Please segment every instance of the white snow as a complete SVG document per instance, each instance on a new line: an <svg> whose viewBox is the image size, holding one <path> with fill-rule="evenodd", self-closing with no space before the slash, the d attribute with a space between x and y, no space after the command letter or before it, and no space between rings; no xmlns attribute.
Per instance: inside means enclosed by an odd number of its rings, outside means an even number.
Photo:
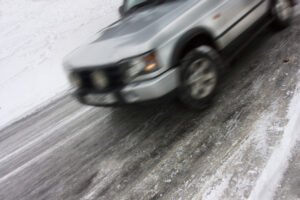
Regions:
<svg viewBox="0 0 300 200"><path fill-rule="evenodd" d="M199 193L192 199L224 199L224 193L227 189L227 195L235 195L231 199L266 200L272 200L277 189L288 167L296 144L300 139L300 82L298 82L297 87L288 108L287 125L283 127L279 126L280 119L276 114L277 112L278 102L275 101L271 107L263 113L262 113L253 126L249 137L241 143L239 149L229 156L211 177L205 180L205 184L198 187ZM261 165L245 163L243 159L245 155L250 157L252 162L255 158L260 158L264 163ZM268 144L268 140L275 137L278 137L278 141L275 146ZM227 179L231 179L235 184L230 186ZM283 132L282 136L274 135L281 132L282 130ZM252 147L252 152L249 151L249 147ZM250 191L250 196L245 195Z"/></svg>
<svg viewBox="0 0 300 200"><path fill-rule="evenodd" d="M212 191L214 192L209 192L204 194L202 199L208 200L212 200L221 199L222 196L225 190L229 187L229 183L231 178L231 176L228 176L227 174L227 176L223 178L219 184L219 185L216 186L212 188ZM194 199L196 199L195 197Z"/></svg>
<svg viewBox="0 0 300 200"><path fill-rule="evenodd" d="M292 156L292 152L296 144L300 139L300 133L299 135L300 125L300 82L296 91L297 91L291 102L289 109L288 117L289 121L287 125L284 130L283 136L279 144L274 150L264 169L256 183L256 184L251 193L249 200L253 200L260 199L269 200L273 199L274 193L275 195L276 190L280 183L283 176L289 165L289 160Z"/></svg>
<svg viewBox="0 0 300 200"><path fill-rule="evenodd" d="M79 0L75 1L71 0L53 0L49 1L43 0L0 0L0 76L0 127L1 127L27 113L34 111L38 107L56 97L66 91L69 87L61 64L63 57L75 48L87 41L90 37L106 26L118 19L117 7L121 4L121 0Z"/></svg>

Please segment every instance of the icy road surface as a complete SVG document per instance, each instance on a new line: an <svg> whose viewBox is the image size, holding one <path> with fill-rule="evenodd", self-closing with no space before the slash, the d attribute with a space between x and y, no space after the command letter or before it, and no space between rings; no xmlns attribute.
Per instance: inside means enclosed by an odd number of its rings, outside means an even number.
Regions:
<svg viewBox="0 0 300 200"><path fill-rule="evenodd" d="M222 85L213 105L202 112L192 112L171 104L166 104L140 108L128 108L110 109L86 107L78 104L71 97L63 97L35 114L6 128L0 132L0 199L8 200L57 199L71 200L114 199L118 200L127 199L196 199L212 200L237 199L281 199L294 200L300 198L299 190L294 183L299 183L299 142L299 116L300 28L300 17L298 16L291 27L279 33L267 30L247 49L227 72ZM291 166L287 165L290 158Z"/></svg>

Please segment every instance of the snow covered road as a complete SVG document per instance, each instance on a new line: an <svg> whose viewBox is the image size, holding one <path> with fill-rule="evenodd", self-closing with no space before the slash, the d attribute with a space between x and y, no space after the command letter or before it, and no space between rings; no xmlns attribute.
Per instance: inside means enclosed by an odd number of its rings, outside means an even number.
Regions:
<svg viewBox="0 0 300 200"><path fill-rule="evenodd" d="M298 179L291 179L295 173L299 172L297 152L293 152L293 146L297 147L299 136L298 128L300 72L300 19L298 15L292 27L279 33L267 30L244 52L232 67L228 69L221 88L213 105L201 113L189 111L172 104L141 108L127 108L111 109L83 107L65 95L40 111L0 131L0 199L10 200L21 199L27 200L38 199L182 199L208 200L229 199L285 199L292 200L300 198L292 184L297 183ZM287 166L290 157L293 165Z"/></svg>

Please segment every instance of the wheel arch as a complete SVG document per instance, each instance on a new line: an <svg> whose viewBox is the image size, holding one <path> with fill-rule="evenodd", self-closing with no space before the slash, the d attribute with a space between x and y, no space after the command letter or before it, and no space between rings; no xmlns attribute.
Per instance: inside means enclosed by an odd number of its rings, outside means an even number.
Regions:
<svg viewBox="0 0 300 200"><path fill-rule="evenodd" d="M188 31L180 37L180 38L176 43L173 51L171 55L171 62L170 62L172 67L177 66L180 62L180 61L184 56L187 53L194 48L195 48L201 44L204 44L209 45L213 47L217 50L219 50L219 47L214 38L212 33L207 29L202 27L198 27L192 29Z"/></svg>

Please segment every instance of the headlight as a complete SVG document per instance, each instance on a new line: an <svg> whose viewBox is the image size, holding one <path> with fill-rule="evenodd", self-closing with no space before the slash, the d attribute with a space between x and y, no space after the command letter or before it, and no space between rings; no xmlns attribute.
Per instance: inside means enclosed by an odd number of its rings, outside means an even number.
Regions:
<svg viewBox="0 0 300 200"><path fill-rule="evenodd" d="M77 73L72 72L72 73L69 74L69 78L70 82L73 87L80 88L82 85L82 81L80 77Z"/></svg>
<svg viewBox="0 0 300 200"><path fill-rule="evenodd" d="M147 54L137 58L135 58L129 62L129 67L127 70L126 75L126 79L129 80L130 80L138 76L143 75L157 71L159 68L156 57L154 53L150 53L148 54Z"/></svg>
<svg viewBox="0 0 300 200"><path fill-rule="evenodd" d="M94 86L99 89L103 89L107 87L109 85L109 81L106 75L102 71L98 70L91 73L91 79Z"/></svg>

